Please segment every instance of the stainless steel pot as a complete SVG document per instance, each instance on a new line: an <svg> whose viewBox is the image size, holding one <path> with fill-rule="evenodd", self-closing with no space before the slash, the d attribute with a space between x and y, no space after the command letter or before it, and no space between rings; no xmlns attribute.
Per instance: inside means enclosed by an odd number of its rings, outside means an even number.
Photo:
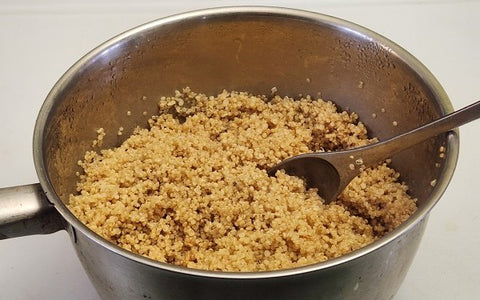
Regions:
<svg viewBox="0 0 480 300"><path fill-rule="evenodd" d="M224 89L247 91L257 94L269 94L272 87L277 87L279 94L293 96L307 94L333 100L343 109L357 112L373 136L383 139L415 127L452 111L452 107L445 92L430 72L418 61L395 43L363 27L325 15L289 9L265 7L229 7L192 12L154 21L119 35L90 52L67 71L52 89L40 110L35 128L33 145L35 166L41 184L0 189L0 238L48 232L64 229L68 231L80 260L100 295L107 299L390 299L396 293L415 254L425 228L428 214L446 188L453 173L458 155L458 137L456 131L441 135L393 157L393 164L411 188L410 193L418 199L418 211L397 229L370 245L347 255L326 262L294 269L266 272L244 273L214 272L188 269L154 261L119 248L92 232L72 215L65 205L69 194L75 193L76 172L80 172L77 162L90 147L100 127L107 131L103 147L117 146L138 124L145 125L148 117L156 112L156 101L160 95L168 95L186 86L203 93L214 94ZM437 155L441 145L447 150L444 158ZM123 136L115 135L120 126L125 128Z"/></svg>

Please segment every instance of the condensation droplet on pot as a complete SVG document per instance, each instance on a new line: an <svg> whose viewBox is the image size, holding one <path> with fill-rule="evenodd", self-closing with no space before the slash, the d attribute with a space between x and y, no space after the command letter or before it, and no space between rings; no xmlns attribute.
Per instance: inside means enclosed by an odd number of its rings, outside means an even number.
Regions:
<svg viewBox="0 0 480 300"><path fill-rule="evenodd" d="M359 81L358 86L358 88L362 89L364 86L364 82L363 81Z"/></svg>
<svg viewBox="0 0 480 300"><path fill-rule="evenodd" d="M435 187L436 183L437 183L437 179L433 179L430 183L431 186L434 187Z"/></svg>

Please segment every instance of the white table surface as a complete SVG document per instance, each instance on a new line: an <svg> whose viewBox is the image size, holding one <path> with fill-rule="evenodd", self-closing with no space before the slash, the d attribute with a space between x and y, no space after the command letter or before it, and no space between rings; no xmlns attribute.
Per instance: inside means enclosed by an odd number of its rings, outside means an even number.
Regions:
<svg viewBox="0 0 480 300"><path fill-rule="evenodd" d="M0 0L0 188L37 182L32 157L31 143L34 124L38 110L50 89L67 68L88 51L107 39L132 27L160 17L194 9L226 5L249 4L277 5L310 10L332 15L358 23L388 37L408 50L430 69L444 87L456 109L476 101L480 96L480 1L419 1L395 0L285 1L116 1L110 0L68 1ZM459 160L454 178L443 197L431 214L426 232L412 266L395 300L479 299L480 266L480 201L476 187L479 182L480 121L462 127L460 133L461 143ZM62 231L50 235L24 237L0 241L0 299L99 299L81 266L66 233Z"/></svg>

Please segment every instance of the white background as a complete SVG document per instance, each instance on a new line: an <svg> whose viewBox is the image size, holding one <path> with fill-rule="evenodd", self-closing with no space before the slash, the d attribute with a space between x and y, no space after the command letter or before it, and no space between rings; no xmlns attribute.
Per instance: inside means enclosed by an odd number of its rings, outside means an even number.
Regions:
<svg viewBox="0 0 480 300"><path fill-rule="evenodd" d="M157 18L194 9L225 5L256 4L284 6L305 9L332 15L349 20L369 28L391 39L408 50L428 67L444 87L456 110L480 99L480 1L364 1L358 0L328 1L160 1L115 1L111 0L67 1L0 0L0 187L12 186L37 182L31 151L32 134L37 113L49 90L70 65L91 49L113 36L135 26ZM480 282L480 234L480 202L478 190L480 166L479 159L479 138L480 120L460 128L460 156L455 175L446 193L431 214L426 232L415 260L395 300L477 299ZM65 231L49 235L25 237L0 241L0 299L99 299L81 267Z"/></svg>

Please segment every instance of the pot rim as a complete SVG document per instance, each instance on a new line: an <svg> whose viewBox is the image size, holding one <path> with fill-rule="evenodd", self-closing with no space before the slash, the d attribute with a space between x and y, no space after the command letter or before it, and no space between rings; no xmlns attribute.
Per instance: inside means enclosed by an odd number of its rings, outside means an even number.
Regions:
<svg viewBox="0 0 480 300"><path fill-rule="evenodd" d="M252 272L225 272L194 269L161 262L136 254L113 244L91 230L73 215L55 192L46 170L44 159L44 151L43 136L49 120L50 113L59 104L56 97L65 86L84 65L108 49L125 40L140 33L158 28L170 24L198 19L206 20L227 15L259 15L280 17L294 19L314 23L322 23L340 30L352 32L377 43L390 52L394 53L419 75L428 85L437 100L442 114L452 113L453 108L446 93L440 84L430 71L416 58L400 46L378 33L349 21L320 13L290 8L266 6L228 6L190 11L155 20L136 27L118 35L96 47L80 59L62 75L47 96L40 110L36 121L33 138L33 149L34 163L40 183L47 197L61 215L75 231L79 231L98 244L114 253L141 264L181 274L222 279L253 279L272 278L296 275L323 270L345 264L379 249L390 243L408 232L426 217L445 191L453 175L458 157L459 147L458 130L451 131L447 137L447 154L445 158L445 166L428 200L407 220L394 230L371 244L342 256L322 262L295 268L270 271Z"/></svg>

